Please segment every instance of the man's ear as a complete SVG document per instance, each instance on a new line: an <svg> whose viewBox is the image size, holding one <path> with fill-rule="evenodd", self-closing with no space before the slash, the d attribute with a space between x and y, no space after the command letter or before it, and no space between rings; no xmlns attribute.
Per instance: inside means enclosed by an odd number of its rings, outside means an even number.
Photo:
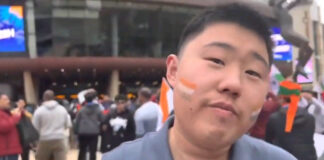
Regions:
<svg viewBox="0 0 324 160"><path fill-rule="evenodd" d="M174 88L176 82L176 78L178 67L179 60L178 59L176 55L172 54L168 56L166 62L167 68L166 75L167 81L168 81L172 88Z"/></svg>

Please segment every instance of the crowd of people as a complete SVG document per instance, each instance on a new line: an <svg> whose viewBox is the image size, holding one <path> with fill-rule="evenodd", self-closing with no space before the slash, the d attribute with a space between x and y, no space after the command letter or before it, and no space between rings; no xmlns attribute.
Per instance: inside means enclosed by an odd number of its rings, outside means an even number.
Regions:
<svg viewBox="0 0 324 160"><path fill-rule="evenodd" d="M78 147L79 149L78 160L85 160L88 152L90 160L96 160L97 149L103 153L108 152L126 141L134 140L135 138L142 137L145 133L155 131L158 123L158 105L150 88L142 87L138 92L138 99L121 94L112 99L107 95L98 96L96 90L92 89L87 89L84 95L84 101L74 100L70 104L63 100L57 98L52 90L46 90L43 94L41 105L34 109L27 109L24 99L19 99L14 107L11 105L9 97L5 94L1 92L0 103L0 139L1 143L0 148L0 160L18 160L19 154L23 160L28 160L30 150L35 151L35 158L38 160L62 160L66 159L69 148ZM28 126L20 121L29 122L30 126ZM24 125L21 130L19 125ZM27 135L27 138L21 138Z"/></svg>
<svg viewBox="0 0 324 160"><path fill-rule="evenodd" d="M273 144L277 145L286 150L292 154L298 159L305 160L317 160L318 158L315 147L314 134L318 134L323 135L323 131L324 121L323 117L324 115L324 98L321 93L315 90L303 89L300 87L298 95L299 100L297 104L297 109L294 120L292 126L293 127L290 132L286 132L287 113L291 106L290 106L292 101L290 95L283 94L283 89L279 90L278 96L271 92L268 95L266 101L254 126L250 129L249 134L254 137L261 139Z"/></svg>
<svg viewBox="0 0 324 160"><path fill-rule="evenodd" d="M27 110L23 101L18 101L15 109L11 109L9 97L5 94L0 93L0 142L0 160L17 160L19 153L24 157L30 149L36 148L36 160L66 160L67 149L66 131L70 129L71 145L76 134L79 150L78 160L85 160L88 151L90 160L95 160L99 138L101 139L100 150L104 154L102 160L141 160L145 159L160 160L178 160L187 159L208 160L213 159L230 160L317 160L314 144L314 134L324 134L324 115L323 94L313 90L306 90L288 78L281 82L278 94L269 93L270 83L269 78L270 68L273 63L272 50L272 44L269 27L262 16L258 12L243 4L232 3L212 7L200 13L186 26L180 39L178 55L169 55L167 59L167 66L166 79L172 90L172 102L174 109L161 128L157 129L160 111L158 104L152 101L152 92L149 88L143 87L137 93L138 100L130 99L125 95L117 95L112 102L108 96L104 96L100 99L95 89L89 89L84 92L83 100L76 100L70 105L56 101L54 91L46 90L43 95L43 103L32 113ZM29 132L35 134L23 134L27 127ZM24 118L25 123L21 123Z"/></svg>

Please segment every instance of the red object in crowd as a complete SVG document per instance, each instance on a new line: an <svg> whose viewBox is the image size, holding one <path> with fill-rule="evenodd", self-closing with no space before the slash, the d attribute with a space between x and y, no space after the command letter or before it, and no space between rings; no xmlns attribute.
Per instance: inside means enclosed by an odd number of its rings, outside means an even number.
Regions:
<svg viewBox="0 0 324 160"><path fill-rule="evenodd" d="M152 95L150 100L153 102L157 103L157 95Z"/></svg>
<svg viewBox="0 0 324 160"><path fill-rule="evenodd" d="M77 112L79 112L81 110L82 106L81 104L77 104Z"/></svg>
<svg viewBox="0 0 324 160"><path fill-rule="evenodd" d="M20 116L11 115L11 113L3 110L0 110L0 156L2 156L18 154L22 153L22 148L20 142L19 134L17 129L16 126L20 119Z"/></svg>
<svg viewBox="0 0 324 160"><path fill-rule="evenodd" d="M324 103L324 92L322 92L321 95L322 100Z"/></svg>
<svg viewBox="0 0 324 160"><path fill-rule="evenodd" d="M105 115L109 114L110 110L108 109L102 111L103 115Z"/></svg>
<svg viewBox="0 0 324 160"><path fill-rule="evenodd" d="M268 96L267 100L264 104L264 105L256 122L252 127L250 130L250 135L257 138L264 139L265 137L265 132L268 121L270 116L273 112L277 111L280 106L280 105L277 98L273 93L269 93Z"/></svg>

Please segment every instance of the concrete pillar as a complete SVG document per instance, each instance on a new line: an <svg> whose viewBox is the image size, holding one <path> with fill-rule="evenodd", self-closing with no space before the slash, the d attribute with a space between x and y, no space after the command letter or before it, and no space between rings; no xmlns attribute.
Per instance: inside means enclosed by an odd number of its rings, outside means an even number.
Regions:
<svg viewBox="0 0 324 160"><path fill-rule="evenodd" d="M316 28L317 26L317 39L318 53L316 58L320 59L319 60L319 66L320 66L318 71L319 73L319 77L323 77L324 75L324 53L323 30L323 26L321 7L318 6L317 8L318 14L318 22Z"/></svg>
<svg viewBox="0 0 324 160"><path fill-rule="evenodd" d="M33 59L33 58L37 58L37 52L36 39L35 24L34 5L34 1L30 0L29 0L27 1L26 2L26 11L27 29L28 47L29 57ZM36 91L33 79L31 72L27 71L24 71L23 73L24 89L24 93L26 100L27 103L30 103L37 104L38 96L36 93Z"/></svg>
<svg viewBox="0 0 324 160"><path fill-rule="evenodd" d="M34 1L30 0L26 2L26 14L27 26L28 32L27 30L28 44L28 51L31 59L32 58L37 58L37 51L36 40L35 23L34 6Z"/></svg>
<svg viewBox="0 0 324 160"><path fill-rule="evenodd" d="M118 25L118 16L115 12L115 14L113 14L111 18L112 32L112 53L113 57L118 57L119 53L119 42ZM117 95L119 94L119 71L117 70L113 70L111 74L109 88L109 92L111 97L113 98Z"/></svg>
<svg viewBox="0 0 324 160"><path fill-rule="evenodd" d="M111 18L112 32L112 53L113 57L117 57L119 53L119 41L118 26L118 16L117 14L113 14Z"/></svg>
<svg viewBox="0 0 324 160"><path fill-rule="evenodd" d="M36 95L34 82L33 79L31 72L27 71L25 71L23 72L24 86L24 90L25 94L26 102L29 103L37 104L37 98L38 96Z"/></svg>
<svg viewBox="0 0 324 160"><path fill-rule="evenodd" d="M110 80L109 91L111 97L113 98L117 95L119 94L119 74L118 70L113 70L111 74Z"/></svg>

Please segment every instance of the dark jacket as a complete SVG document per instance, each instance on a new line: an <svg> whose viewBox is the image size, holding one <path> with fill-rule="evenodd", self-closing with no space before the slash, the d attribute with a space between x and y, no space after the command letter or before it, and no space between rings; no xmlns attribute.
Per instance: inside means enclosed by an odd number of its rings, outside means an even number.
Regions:
<svg viewBox="0 0 324 160"><path fill-rule="evenodd" d="M99 135L100 131L100 125L104 118L102 114L98 104L94 103L89 103L82 107L82 108L78 114L77 114L75 122L75 130L76 134L81 135Z"/></svg>
<svg viewBox="0 0 324 160"><path fill-rule="evenodd" d="M314 144L313 136L315 131L315 121L313 116L309 114L306 110L302 108L298 108L293 125L292 131L290 133L286 133L285 130L286 118L287 108L281 108L280 110L272 114L267 125L265 141L272 143L281 147L289 152L294 155L297 159L302 160L316 160L317 158L315 149Z"/></svg>
<svg viewBox="0 0 324 160"><path fill-rule="evenodd" d="M16 127L20 119L20 117L18 116L11 115L10 111L0 110L0 157L3 156L9 155L18 154L22 153L22 150L19 137L18 131Z"/></svg>
<svg viewBox="0 0 324 160"><path fill-rule="evenodd" d="M103 125L104 125L108 126L106 130L102 132L102 138L101 151L103 152L107 152L113 149L121 144L121 143L135 139L135 124L134 120L133 115L127 108L124 112L120 113L118 113L115 111L110 112L106 117L103 123Z"/></svg>

